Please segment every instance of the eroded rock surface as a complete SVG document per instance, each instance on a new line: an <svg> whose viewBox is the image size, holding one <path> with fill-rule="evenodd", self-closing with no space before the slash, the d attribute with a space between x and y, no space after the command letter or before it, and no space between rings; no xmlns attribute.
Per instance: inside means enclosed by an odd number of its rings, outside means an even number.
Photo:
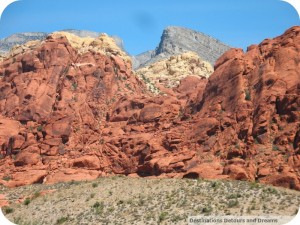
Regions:
<svg viewBox="0 0 300 225"><path fill-rule="evenodd" d="M177 87L171 89L165 87L164 94L154 96L147 91L145 84L132 73L131 64L125 54L106 39L85 41L78 39L73 40L62 33L49 36L46 40L33 47L4 60L0 65L0 73L2 77L0 83L0 109L2 114L0 128L1 153L0 170L1 183L10 187L24 185L31 183L52 183L72 180L91 179L112 174L124 174L132 176L144 176L233 179L255 181L299 190L300 143L299 116L300 98L299 65L300 27L293 27L277 38L264 40L261 44L250 46L245 54L241 49L231 49L218 59L215 65L215 71L208 79L197 76L186 76ZM12 128L3 132L3 123Z"/></svg>
<svg viewBox="0 0 300 225"><path fill-rule="evenodd" d="M165 60L162 60L158 62L154 63L149 66L140 69L135 72L147 85L149 90L151 91L155 93L156 88L152 91L151 85L155 85L159 89L160 86L163 86L167 88L173 88L179 85L181 80L188 76L197 76L200 78L208 78L213 72L213 68L208 62L201 60L196 53L192 52L187 52L182 54L173 56Z"/></svg>

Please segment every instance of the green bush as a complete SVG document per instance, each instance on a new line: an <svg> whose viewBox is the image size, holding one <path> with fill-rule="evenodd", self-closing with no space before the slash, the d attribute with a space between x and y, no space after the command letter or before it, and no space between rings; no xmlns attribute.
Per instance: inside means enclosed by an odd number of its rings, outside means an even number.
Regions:
<svg viewBox="0 0 300 225"><path fill-rule="evenodd" d="M168 214L167 212L162 212L159 216L159 222L161 222L167 218Z"/></svg>
<svg viewBox="0 0 300 225"><path fill-rule="evenodd" d="M273 144L272 146L272 150L275 151L279 151L279 147Z"/></svg>
<svg viewBox="0 0 300 225"><path fill-rule="evenodd" d="M91 207L95 210L96 214L102 214L104 207L104 203L102 202L98 202L98 201Z"/></svg>
<svg viewBox="0 0 300 225"><path fill-rule="evenodd" d="M11 177L10 176L6 176L1 179L7 181L11 180Z"/></svg>
<svg viewBox="0 0 300 225"><path fill-rule="evenodd" d="M4 206L2 209L4 213L5 214L9 214L13 212L14 211L13 208L12 208L8 206Z"/></svg>
<svg viewBox="0 0 300 225"><path fill-rule="evenodd" d="M255 182L251 182L250 185L250 189L255 189L260 188L260 187L259 183Z"/></svg>
<svg viewBox="0 0 300 225"><path fill-rule="evenodd" d="M71 180L69 183L69 185L79 185L80 183L80 181Z"/></svg>
<svg viewBox="0 0 300 225"><path fill-rule="evenodd" d="M43 126L41 125L40 125L37 127L37 131L40 132L44 131L43 130Z"/></svg>
<svg viewBox="0 0 300 225"><path fill-rule="evenodd" d="M212 212L212 209L209 205L208 207L204 207L202 210L202 213L208 213Z"/></svg>
<svg viewBox="0 0 300 225"><path fill-rule="evenodd" d="M23 204L25 205L29 205L31 201L30 198L27 198L25 199Z"/></svg>
<svg viewBox="0 0 300 225"><path fill-rule="evenodd" d="M245 100L247 101L251 101L251 95L249 90L245 90Z"/></svg>
<svg viewBox="0 0 300 225"><path fill-rule="evenodd" d="M91 193L90 196L90 198L94 198L95 197L95 193Z"/></svg>
<svg viewBox="0 0 300 225"><path fill-rule="evenodd" d="M62 224L69 220L69 217L62 217L58 219L57 219L56 223L57 225Z"/></svg>
<svg viewBox="0 0 300 225"><path fill-rule="evenodd" d="M220 184L219 182L215 181L213 183L212 181L211 187L216 190L217 189L219 188Z"/></svg>
<svg viewBox="0 0 300 225"><path fill-rule="evenodd" d="M236 194L232 194L227 197L227 199L234 199L242 197L240 193Z"/></svg>
<svg viewBox="0 0 300 225"><path fill-rule="evenodd" d="M228 207L231 208L232 208L238 205L239 204L238 200L230 200L228 203Z"/></svg>
<svg viewBox="0 0 300 225"><path fill-rule="evenodd" d="M275 188L269 187L264 189L263 188L263 192L273 194L278 194L278 192Z"/></svg>
<svg viewBox="0 0 300 225"><path fill-rule="evenodd" d="M37 192L34 193L34 197L32 198L37 198L41 196L41 193L37 191Z"/></svg>
<svg viewBox="0 0 300 225"><path fill-rule="evenodd" d="M73 91L77 90L78 86L78 84L74 82L72 84L72 89Z"/></svg>

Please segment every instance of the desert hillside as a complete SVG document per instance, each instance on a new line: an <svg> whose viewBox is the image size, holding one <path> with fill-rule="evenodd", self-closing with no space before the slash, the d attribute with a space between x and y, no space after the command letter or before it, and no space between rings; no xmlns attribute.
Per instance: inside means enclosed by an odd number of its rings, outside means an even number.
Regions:
<svg viewBox="0 0 300 225"><path fill-rule="evenodd" d="M2 209L7 218L19 225L28 224L49 224L56 225L61 224L72 225L87 224L91 225L108 224L187 224L188 216L222 215L243 216L280 216L294 216L297 212L300 202L300 192L279 188L275 188L258 184L239 181L216 181L177 179L151 179L118 177L102 178L87 182L78 182L60 183L53 185L32 185L11 189L1 188L0 193L5 193L11 205Z"/></svg>

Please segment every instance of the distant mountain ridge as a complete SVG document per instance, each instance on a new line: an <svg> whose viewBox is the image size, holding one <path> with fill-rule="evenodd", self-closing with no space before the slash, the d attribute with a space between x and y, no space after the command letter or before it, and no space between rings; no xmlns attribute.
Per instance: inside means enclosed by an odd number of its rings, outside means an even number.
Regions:
<svg viewBox="0 0 300 225"><path fill-rule="evenodd" d="M46 38L47 34L48 33L42 32L27 32L25 33L20 33L14 34L8 37L1 40L0 41L0 54L4 54L10 50L13 46L18 45L24 44L29 41L34 40L42 40Z"/></svg>
<svg viewBox="0 0 300 225"><path fill-rule="evenodd" d="M29 41L36 40L43 40L51 33L41 32L27 32L23 33L20 33L14 34L8 37L1 40L0 41L0 54L4 54L8 52L12 47L16 45L20 45L24 44ZM84 30L66 29L64 30L60 30L62 31L74 34L80 37L89 37L95 38L102 34L99 32L90 31ZM123 41L120 37L114 35L112 36L111 36L115 41L118 46L123 50L124 50L124 46Z"/></svg>
<svg viewBox="0 0 300 225"><path fill-rule="evenodd" d="M169 26L163 31L159 45L155 50L151 50L132 57L133 69L137 69L148 66L158 61L169 58L170 56L179 55L186 52L192 51L198 54L199 57L205 61L207 61L213 65L222 54L231 48L231 47L214 38L203 33L186 28L175 26ZM4 39L0 40L0 55L8 52L13 46L25 44L27 42L33 40L43 40L51 33L41 32L28 32L26 33L22 33L14 34ZM80 37L88 37L97 38L101 33L92 31L70 29L66 29L61 31L63 31L74 34ZM125 51L123 40L119 37L114 35L112 37L120 48Z"/></svg>
<svg viewBox="0 0 300 225"><path fill-rule="evenodd" d="M207 35L203 33L186 28L182 27L174 26L169 26L164 30L158 47L154 50L148 51L133 57L133 68L137 69L138 68L144 67L149 65L160 60L165 59L173 55L178 55L188 51L192 51L197 53L202 59L209 62L213 65L220 56L224 53L231 48L231 47L214 38Z"/></svg>

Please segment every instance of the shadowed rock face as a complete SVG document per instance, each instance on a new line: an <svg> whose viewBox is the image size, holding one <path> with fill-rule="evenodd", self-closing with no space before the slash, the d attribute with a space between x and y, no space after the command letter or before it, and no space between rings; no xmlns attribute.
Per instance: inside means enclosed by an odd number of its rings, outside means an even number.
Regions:
<svg viewBox="0 0 300 225"><path fill-rule="evenodd" d="M299 65L300 27L292 27L283 35L272 40L264 40L261 44L250 46L246 53L239 49L231 49L221 56L215 64L215 71L208 79L195 76L189 76L180 81L179 86L172 89L165 88L165 95L153 96L147 92L146 87L131 71L131 64L126 55L105 37L98 40L85 42L62 35L51 35L43 42L16 52L13 57L5 59L0 65L0 73L2 77L0 83L0 108L2 116L0 120L1 153L3 158L0 162L0 183L11 187L35 183L52 183L71 180L91 179L112 174L123 174L145 176L232 179L257 181L274 185L300 190L299 175L300 155L299 105L300 84ZM82 48L78 48L78 43L85 43ZM11 128L5 131L6 126Z"/></svg>
<svg viewBox="0 0 300 225"><path fill-rule="evenodd" d="M171 56L181 54L188 51L192 51L197 53L202 60L207 61L213 65L218 58L226 51L231 48L230 47L215 39L205 34L182 27L171 26L166 28L163 32L159 46L157 47L155 51L149 51L134 57L133 62L133 68L140 68L151 65L153 63L170 57Z"/></svg>
<svg viewBox="0 0 300 225"><path fill-rule="evenodd" d="M299 61L300 27L292 27L281 36L272 40L266 39L261 44L250 46L245 54L241 49L231 49L216 61L214 72L209 79L201 101L194 105L194 118L198 120L192 128L191 136L199 145L200 152L208 152L227 162L223 172L233 178L238 179L250 179L291 188L299 189L299 150L300 94L300 66Z"/></svg>

